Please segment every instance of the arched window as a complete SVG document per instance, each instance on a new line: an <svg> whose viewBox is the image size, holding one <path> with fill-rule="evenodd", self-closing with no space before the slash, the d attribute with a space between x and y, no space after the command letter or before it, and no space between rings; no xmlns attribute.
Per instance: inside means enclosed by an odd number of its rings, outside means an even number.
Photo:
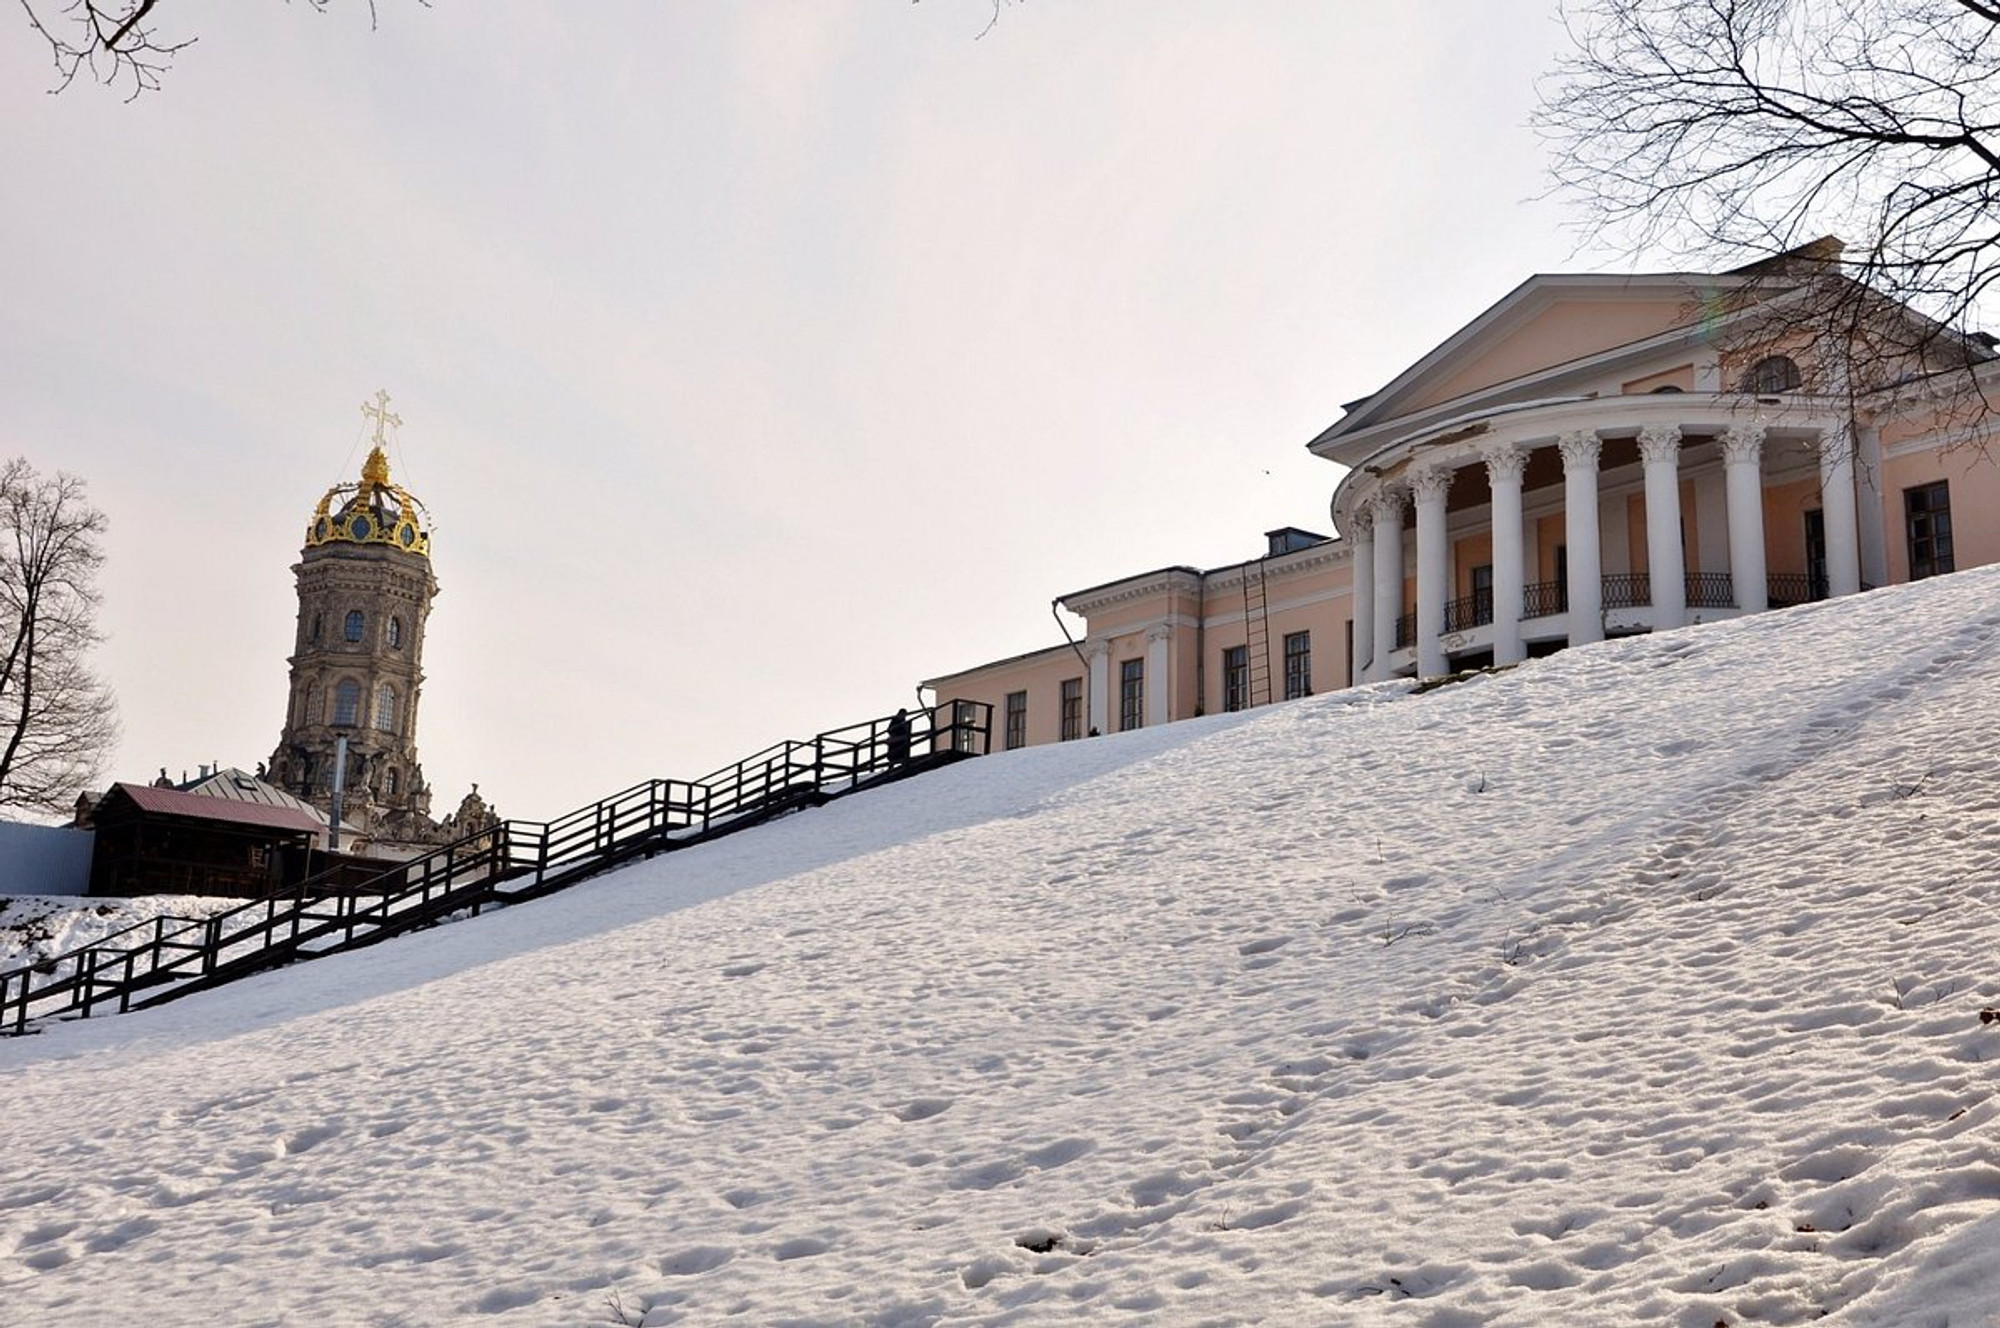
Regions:
<svg viewBox="0 0 2000 1328"><path fill-rule="evenodd" d="M376 699L374 724L377 729L387 732L394 732L396 723L396 706L397 698L393 687L385 683L380 686Z"/></svg>
<svg viewBox="0 0 2000 1328"><path fill-rule="evenodd" d="M363 612L359 610L352 610L347 613L345 620L344 638L349 642L360 642L363 638L365 621Z"/></svg>
<svg viewBox="0 0 2000 1328"><path fill-rule="evenodd" d="M1677 385L1671 384L1667 384L1651 389L1651 394L1678 394L1683 393L1684 389Z"/></svg>
<svg viewBox="0 0 2000 1328"><path fill-rule="evenodd" d="M322 633L322 615L316 611L311 617L309 639L313 643L320 642Z"/></svg>
<svg viewBox="0 0 2000 1328"><path fill-rule="evenodd" d="M300 724L317 722L319 709L319 690L316 681L307 684L301 695L297 719Z"/></svg>
<svg viewBox="0 0 2000 1328"><path fill-rule="evenodd" d="M351 678L340 681L335 690L332 723L337 726L353 726L358 722L361 699L361 686Z"/></svg>
<svg viewBox="0 0 2000 1328"><path fill-rule="evenodd" d="M400 649L403 641L403 626L399 617L392 616L388 624L388 645L393 649Z"/></svg>
<svg viewBox="0 0 2000 1328"><path fill-rule="evenodd" d="M399 772L393 766L385 772L385 787L387 795L394 796L399 793Z"/></svg>
<svg viewBox="0 0 2000 1328"><path fill-rule="evenodd" d="M1764 358L1752 366L1744 380L1744 391L1758 395L1782 393L1797 390L1803 379L1798 366L1790 357L1779 355Z"/></svg>

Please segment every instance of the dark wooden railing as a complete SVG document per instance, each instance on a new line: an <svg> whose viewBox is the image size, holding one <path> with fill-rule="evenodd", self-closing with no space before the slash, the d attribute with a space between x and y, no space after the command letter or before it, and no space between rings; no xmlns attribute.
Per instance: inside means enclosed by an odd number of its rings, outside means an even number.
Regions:
<svg viewBox="0 0 2000 1328"><path fill-rule="evenodd" d="M508 820L356 882L347 868L305 879L288 897L259 900L201 919L163 915L30 967L0 973L0 1034L26 1033L32 1020L142 1008L285 964L361 947L491 907L540 897L637 857L683 847L856 791L990 750L991 705L956 700L948 706L907 713L905 724L886 717L823 733L808 741L780 743L697 781L650 780L549 822Z"/></svg>

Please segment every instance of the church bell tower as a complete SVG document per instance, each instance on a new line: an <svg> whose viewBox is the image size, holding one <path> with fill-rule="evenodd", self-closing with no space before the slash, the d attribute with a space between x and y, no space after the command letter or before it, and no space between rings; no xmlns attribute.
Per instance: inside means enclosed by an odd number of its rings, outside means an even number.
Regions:
<svg viewBox="0 0 2000 1328"><path fill-rule="evenodd" d="M436 832L415 741L426 620L438 587L431 570L429 518L420 501L391 480L384 432L402 422L389 411L386 391L361 408L373 426L373 445L357 482L334 486L320 499L307 528L300 560L295 567L299 614L285 724L270 765L271 781L324 810L330 810L339 739L346 738L343 824L378 840L418 842Z"/></svg>

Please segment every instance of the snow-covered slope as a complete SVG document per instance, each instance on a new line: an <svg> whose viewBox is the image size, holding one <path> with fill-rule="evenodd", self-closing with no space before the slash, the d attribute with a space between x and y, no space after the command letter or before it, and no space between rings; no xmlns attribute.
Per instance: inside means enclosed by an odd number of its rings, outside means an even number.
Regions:
<svg viewBox="0 0 2000 1328"><path fill-rule="evenodd" d="M1981 572L1731 624L1594 647L1418 696L1392 686L971 763L616 874L553 899L162 1008L0 1044L0 1321L25 1324L887 1324L1068 1322L1398 1324L1991 1324L2000 1305L2000 1023L1981 1019L2000 995L2000 572Z"/></svg>

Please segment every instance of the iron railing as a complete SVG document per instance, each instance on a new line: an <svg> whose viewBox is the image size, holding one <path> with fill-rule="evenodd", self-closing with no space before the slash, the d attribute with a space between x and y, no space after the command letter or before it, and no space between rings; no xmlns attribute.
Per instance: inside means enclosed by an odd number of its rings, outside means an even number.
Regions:
<svg viewBox="0 0 2000 1328"><path fill-rule="evenodd" d="M1567 581L1556 580L1528 584L1523 589L1523 621L1565 613L1568 609Z"/></svg>
<svg viewBox="0 0 2000 1328"><path fill-rule="evenodd" d="M354 883L347 868L307 878L287 897L257 900L203 919L162 915L27 968L0 972L0 1034L27 1032L30 1020L142 1008L285 964L368 945L483 909L543 896L621 863L729 833L798 808L990 750L992 706L985 702L958 702L832 730L808 741L780 743L697 781L650 780L549 822L508 820Z"/></svg>
<svg viewBox="0 0 2000 1328"><path fill-rule="evenodd" d="M1481 589L1470 595L1449 601L1444 605L1443 628L1444 633L1464 632L1476 627L1491 624L1494 620L1494 597L1491 589Z"/></svg>
<svg viewBox="0 0 2000 1328"><path fill-rule="evenodd" d="M1652 602L1649 573L1605 574L1601 580L1601 607L1606 610L1650 606Z"/></svg>
<svg viewBox="0 0 2000 1328"><path fill-rule="evenodd" d="M1734 608L1736 605L1730 573L1686 573L1685 578L1685 605L1689 608Z"/></svg>
<svg viewBox="0 0 2000 1328"><path fill-rule="evenodd" d="M1395 649L1412 648L1415 644L1416 614L1410 613L1399 616L1395 623Z"/></svg>
<svg viewBox="0 0 2000 1328"><path fill-rule="evenodd" d="M1830 596L1828 580L1824 575L1780 573L1767 576L1768 602L1770 607L1776 608L1823 600Z"/></svg>

